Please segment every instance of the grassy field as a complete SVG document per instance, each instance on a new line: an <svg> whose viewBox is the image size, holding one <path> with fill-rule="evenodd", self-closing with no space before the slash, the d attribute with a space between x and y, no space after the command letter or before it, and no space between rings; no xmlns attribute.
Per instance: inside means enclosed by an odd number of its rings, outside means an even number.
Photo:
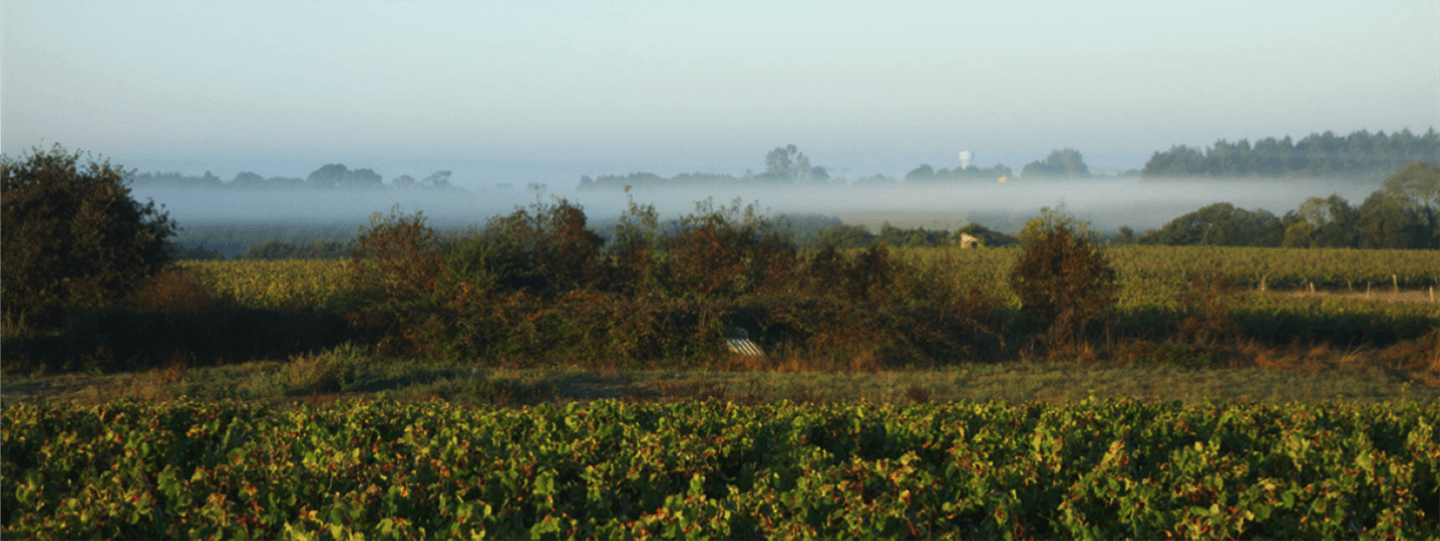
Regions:
<svg viewBox="0 0 1440 541"><path fill-rule="evenodd" d="M1341 401L1358 403L1403 402L1438 404L1440 388L1415 382L1401 374L1365 366L1348 368L1188 369L1167 366L1153 367L1080 366L1035 362L979 364L920 370L867 372L776 372L685 370L588 370L576 368L487 368L429 361L360 361L342 370L315 369L315 358L258 362L177 370L157 369L139 373L7 378L3 391L6 403L52 401L82 404L101 404L123 399L170 400L187 397L205 400L231 399L281 404L373 398L383 393L400 401L440 400L475 406L516 406L609 399L643 402L662 402L715 399L752 404L780 401L892 403L974 401L1069 403L1090 398L1129 398L1145 402L1284 404L1292 402Z"/></svg>

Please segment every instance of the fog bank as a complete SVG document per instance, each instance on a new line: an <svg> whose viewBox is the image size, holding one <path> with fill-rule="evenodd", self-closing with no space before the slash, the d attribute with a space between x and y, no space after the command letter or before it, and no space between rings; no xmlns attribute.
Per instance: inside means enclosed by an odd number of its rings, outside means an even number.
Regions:
<svg viewBox="0 0 1440 541"><path fill-rule="evenodd" d="M874 227L887 220L898 226L954 229L971 221L1004 231L1016 231L1042 207L1064 203L1067 210L1108 232L1127 225L1139 231L1157 227L1183 214L1216 202L1227 202L1246 209L1262 208L1279 215L1296 208L1306 197L1337 193L1357 205L1378 186L1378 182L1331 179L1164 181L1101 177L1081 180L986 182L938 185L912 185L783 187L722 185L717 187L635 190L630 193L521 188L462 191L403 190L351 191L258 191L179 189L136 186L132 192L140 202L150 199L162 205L180 225L249 224L274 223L365 224L373 212L388 213L397 203L406 212L422 211L436 226L449 227L485 222L488 218L558 196L583 205L592 222L615 218L627 208L628 201L654 204L664 217L673 217L694 211L696 201L711 198L721 204L738 198L747 204L756 202L770 213L815 213Z"/></svg>

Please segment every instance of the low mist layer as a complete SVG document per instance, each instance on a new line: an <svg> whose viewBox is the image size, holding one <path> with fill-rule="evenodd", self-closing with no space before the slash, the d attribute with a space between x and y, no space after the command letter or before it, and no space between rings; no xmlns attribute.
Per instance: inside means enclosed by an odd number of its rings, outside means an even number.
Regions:
<svg viewBox="0 0 1440 541"><path fill-rule="evenodd" d="M1227 202L1246 209L1262 208L1278 214L1294 209L1308 197L1336 194L1356 202L1378 187L1378 183L1339 179L1289 179L1281 181L1221 180L1148 182L1136 178L1098 178L1076 181L1021 181L935 185L912 185L784 188L727 186L620 192L524 189L437 192L412 190L342 191L219 191L136 186L133 193L139 200L152 199L163 205L180 225L299 223L359 226L375 212L385 213L398 204L407 212L421 211L438 227L471 225L553 196L566 198L583 206L593 221L619 216L631 201L654 204L662 216L673 217L689 213L700 199L757 201L773 214L811 213L839 217L847 223L876 227L885 220L899 226L955 229L973 221L1001 231L1015 232L1042 207L1063 203L1067 210L1108 232L1127 225L1137 230L1156 228L1176 217L1214 202Z"/></svg>

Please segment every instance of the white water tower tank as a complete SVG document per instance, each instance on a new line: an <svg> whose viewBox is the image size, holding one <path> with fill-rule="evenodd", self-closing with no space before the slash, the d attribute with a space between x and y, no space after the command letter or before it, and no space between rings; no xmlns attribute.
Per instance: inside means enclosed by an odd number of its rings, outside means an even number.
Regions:
<svg viewBox="0 0 1440 541"><path fill-rule="evenodd" d="M967 169L972 166L973 158L974 157L972 152L967 150L960 150L959 155L960 165L962 169Z"/></svg>

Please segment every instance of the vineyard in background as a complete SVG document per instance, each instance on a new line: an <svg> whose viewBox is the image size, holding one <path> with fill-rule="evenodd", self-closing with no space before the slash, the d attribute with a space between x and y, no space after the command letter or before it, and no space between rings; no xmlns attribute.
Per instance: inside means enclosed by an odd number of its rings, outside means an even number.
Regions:
<svg viewBox="0 0 1440 541"><path fill-rule="evenodd" d="M1165 303L1162 297L1178 298L1189 285L1187 276L1214 273L1243 289L1259 290L1263 280L1268 290L1306 290L1311 283L1325 291L1387 293L1397 286L1406 291L1423 291L1440 286L1440 254L1428 251L1183 246L1108 246L1103 251L1116 269L1125 305L1137 307ZM183 261L176 264L184 273L195 277L218 294L231 295L243 305L256 308L279 308L302 303L323 310L337 310L349 295L348 260ZM979 250L911 248L894 250L898 256L927 271L945 273L957 285L974 282L1008 294L1005 278L1019 253L1018 247ZM1366 304L1371 310L1404 310L1407 306L1388 303Z"/></svg>
<svg viewBox="0 0 1440 541"><path fill-rule="evenodd" d="M1147 315L1184 312L1195 275L1219 278L1232 287L1229 309L1238 316L1271 314L1272 322L1288 318L1312 321L1333 320L1338 325L1364 325L1364 319L1395 323L1413 322L1414 329L1398 329L1395 336L1412 339L1426 327L1440 321L1440 304L1429 303L1429 293L1440 281L1440 255L1429 251L1212 247L1111 246L1103 251L1117 270L1120 309L1131 316L1121 320L1142 327ZM317 260L181 262L183 273L198 278L214 293L231 296L246 307L269 309L301 305L334 312L357 301L349 279L349 261L321 261ZM1018 311L1018 301L1005 280L1020 249L1012 248L975 250L925 248L896 250L897 257L959 294L972 286L998 298L1010 309ZM1385 297L1396 290L1416 292L1421 302L1389 302ZM1308 292L1312 284L1318 291L1347 294L1306 296L1292 294ZM1330 330L1315 329L1314 335L1323 336Z"/></svg>

